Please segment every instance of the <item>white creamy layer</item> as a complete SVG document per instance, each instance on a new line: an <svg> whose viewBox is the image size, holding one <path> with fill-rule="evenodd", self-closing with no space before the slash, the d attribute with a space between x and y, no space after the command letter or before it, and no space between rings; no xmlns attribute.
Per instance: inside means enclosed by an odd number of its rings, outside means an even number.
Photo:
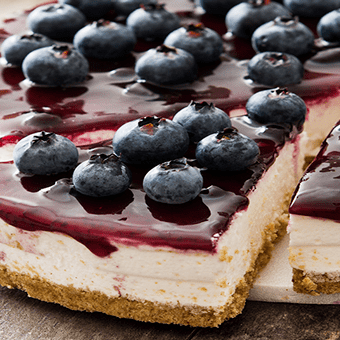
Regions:
<svg viewBox="0 0 340 340"><path fill-rule="evenodd" d="M148 246L134 247L114 244L119 250L104 258L97 257L84 246L70 237L55 232L26 232L0 221L0 265L4 265L11 271L40 277L59 285L71 286L81 289L101 292L111 297L123 296L133 300L146 300L154 302L218 308L228 303L237 286L252 265L263 242L265 228L275 219L280 217L288 194L291 193L296 184L298 167L294 159L298 142L294 143L287 143L275 163L258 183L256 190L249 194L250 203L248 209L236 214L228 231L219 239L217 254L211 254L200 251L182 251L156 248Z"/></svg>
<svg viewBox="0 0 340 340"><path fill-rule="evenodd" d="M339 237L340 223L332 220L292 214L290 217L289 227L290 237L290 246L289 250L290 256L289 260L292 267L314 275L329 273L336 276L340 275L340 241Z"/></svg>
<svg viewBox="0 0 340 340"><path fill-rule="evenodd" d="M309 102L305 102L308 108L308 112L306 116L306 120L304 124L304 130L307 135L306 144L306 151L308 156L315 156L319 152L320 146L322 142L333 128L335 123L340 119L340 114L338 109L340 106L340 96L333 97L327 98L322 101L315 103Z"/></svg>

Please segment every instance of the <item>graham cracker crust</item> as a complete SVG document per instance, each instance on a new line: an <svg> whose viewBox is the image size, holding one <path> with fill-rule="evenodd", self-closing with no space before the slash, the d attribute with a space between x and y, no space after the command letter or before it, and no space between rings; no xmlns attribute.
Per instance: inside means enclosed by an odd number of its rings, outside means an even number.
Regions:
<svg viewBox="0 0 340 340"><path fill-rule="evenodd" d="M293 268L293 287L294 291L298 293L307 294L315 296L322 294L331 294L340 293L340 277L338 276L335 278L331 278L326 274L323 275L321 274L306 273L302 270Z"/></svg>
<svg viewBox="0 0 340 340"><path fill-rule="evenodd" d="M0 265L0 285L10 288L17 288L27 292L28 296L47 302L57 303L63 306L73 310L92 312L101 312L110 315L122 318L127 318L147 322L154 322L168 324L177 324L195 327L217 327L226 320L234 317L242 312L254 280L257 274L269 261L274 244L285 232L288 219L285 214L274 223L269 224L263 234L263 245L257 257L253 260L253 264L244 277L238 285L230 303L218 309L199 307L201 306L190 307L168 304L159 304L149 301L142 301L130 300L129 297L110 297L100 292L78 289L71 286L58 285L37 276L33 277L27 274L9 271L4 265Z"/></svg>

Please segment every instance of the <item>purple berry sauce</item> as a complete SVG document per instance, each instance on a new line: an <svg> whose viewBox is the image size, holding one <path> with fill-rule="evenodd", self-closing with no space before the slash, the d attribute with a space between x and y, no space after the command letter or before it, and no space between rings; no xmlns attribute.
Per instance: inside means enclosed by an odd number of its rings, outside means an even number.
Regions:
<svg viewBox="0 0 340 340"><path fill-rule="evenodd" d="M299 184L292 199L292 203L290 207L290 213L300 215L334 220L340 223L340 120L336 126L322 144L320 151L314 160L309 166Z"/></svg>

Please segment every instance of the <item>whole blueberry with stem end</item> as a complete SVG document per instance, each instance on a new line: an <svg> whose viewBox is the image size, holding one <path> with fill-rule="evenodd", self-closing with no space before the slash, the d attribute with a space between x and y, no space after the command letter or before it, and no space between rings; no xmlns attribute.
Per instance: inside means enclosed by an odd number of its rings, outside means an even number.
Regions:
<svg viewBox="0 0 340 340"><path fill-rule="evenodd" d="M54 40L61 41L71 41L75 33L86 24L86 17L81 11L71 5L50 4L48 5L39 6L30 13L27 18L27 23L29 27L33 32L42 34Z"/></svg>
<svg viewBox="0 0 340 340"><path fill-rule="evenodd" d="M89 71L89 64L86 58L74 48L70 48L66 45L53 45L53 46L42 48L29 53L24 60L22 65L22 69L25 76L30 81L39 85L58 86L66 86L83 82L86 78Z"/></svg>
<svg viewBox="0 0 340 340"><path fill-rule="evenodd" d="M150 49L141 57L137 60L135 67L135 71L139 78L145 81L158 85L175 85L193 82L197 77L197 64L193 55L184 50L164 45L162 45L154 49Z"/></svg>
<svg viewBox="0 0 340 340"><path fill-rule="evenodd" d="M66 172L75 168L78 161L78 151L75 145L67 138L52 132L43 132L34 133L25 137L18 142L15 147L13 153L14 164L15 164L19 171L27 174L44 175L48 175Z"/></svg>
<svg viewBox="0 0 340 340"><path fill-rule="evenodd" d="M307 109L306 105L302 98L284 88L276 88L274 89L264 90L256 93L251 96L246 104L246 108L249 118L263 124L273 123L292 124L299 128L301 128L305 120Z"/></svg>
<svg viewBox="0 0 340 340"><path fill-rule="evenodd" d="M169 204L182 204L190 201L196 198L202 190L203 184L203 178L199 169L193 167L188 164L185 158L181 158L160 164L150 170L145 176L143 182L143 188L146 194L152 199L158 202Z"/></svg>
<svg viewBox="0 0 340 340"><path fill-rule="evenodd" d="M278 17L273 20L266 23L257 28L254 32L251 39L252 45L256 52L260 52L271 51L291 54L299 57L300 56L310 54L314 48L314 40L315 38L313 32L305 25L299 21L298 17Z"/></svg>
<svg viewBox="0 0 340 340"><path fill-rule="evenodd" d="M174 115L173 121L178 123L182 125L187 131L192 142L197 142L209 135L224 129L224 128L231 127L231 122L229 117L224 111L220 109L215 107L213 103L208 104L207 102L203 102L199 103L192 101L189 105L178 112Z"/></svg>
<svg viewBox="0 0 340 340"><path fill-rule="evenodd" d="M37 49L53 45L54 43L52 40L45 36L37 33L26 33L28 34L14 35L7 38L3 43L1 47L1 53L8 63L14 66L21 66L24 59L29 53Z"/></svg>
<svg viewBox="0 0 340 340"><path fill-rule="evenodd" d="M304 69L300 60L296 57L287 53L275 52L264 52L258 54L251 58L247 65L248 75L249 78L256 83L271 87L286 86L292 84L297 84L301 82L304 74Z"/></svg>
<svg viewBox="0 0 340 340"><path fill-rule="evenodd" d="M311 17L320 18L327 13L340 7L340 0L326 0L328 1L320 0L283 0L283 4L295 15L302 17Z"/></svg>
<svg viewBox="0 0 340 340"><path fill-rule="evenodd" d="M197 63L210 63L218 60L220 56L223 51L223 43L221 38L218 33L213 30L209 28L203 27L205 26L201 23L197 24L190 24L185 27L178 28L169 34L164 41L164 45L171 46L185 50L193 55Z"/></svg>
<svg viewBox="0 0 340 340"><path fill-rule="evenodd" d="M113 5L112 1L110 0L94 0L96 1L90 0L58 0L59 3L63 5L69 5L75 7L81 11L86 17L89 21L93 20L97 20L102 18L112 9Z"/></svg>
<svg viewBox="0 0 340 340"><path fill-rule="evenodd" d="M103 59L117 59L126 55L132 51L136 43L136 38L133 30L124 25L117 23L101 19L86 26L81 29L75 34L73 42L76 49L80 51L85 57Z"/></svg>
<svg viewBox="0 0 340 340"><path fill-rule="evenodd" d="M171 32L176 29L180 27L180 20L177 14L169 12L165 8L164 4L151 3L146 5L141 5L141 7L132 12L127 18L126 23L128 27L132 28L138 38L152 41L153 40L163 40Z"/></svg>
<svg viewBox="0 0 340 340"><path fill-rule="evenodd" d="M328 13L322 17L318 23L317 28L318 35L323 39L328 42L340 42L340 9L336 9Z"/></svg>
<svg viewBox="0 0 340 340"><path fill-rule="evenodd" d="M197 144L196 153L196 158L200 165L212 170L223 171L240 171L245 169L256 162L260 151L256 142L248 137L241 134L234 128L227 128L222 131L208 136L204 138Z"/></svg>
<svg viewBox="0 0 340 340"><path fill-rule="evenodd" d="M279 16L289 16L290 14L289 10L285 7L279 3L273 1L263 0L249 0L246 2L242 2L230 9L226 16L225 21L228 31L230 34L246 39L250 39L254 31L260 26L265 23L274 19Z"/></svg>
<svg viewBox="0 0 340 340"><path fill-rule="evenodd" d="M75 189L79 192L85 195L95 197L102 197L120 194L129 188L132 180L132 176L128 167L122 162L118 156L113 153L108 155L104 154L96 154L91 156L89 160L83 162L77 166L73 173L72 179Z"/></svg>
<svg viewBox="0 0 340 340"><path fill-rule="evenodd" d="M115 133L112 143L114 152L121 157L122 162L129 164L155 165L173 159L182 157L188 149L189 143L189 137L187 131L179 124L168 119L152 116L154 117L145 117L141 119L137 119L124 124Z"/></svg>

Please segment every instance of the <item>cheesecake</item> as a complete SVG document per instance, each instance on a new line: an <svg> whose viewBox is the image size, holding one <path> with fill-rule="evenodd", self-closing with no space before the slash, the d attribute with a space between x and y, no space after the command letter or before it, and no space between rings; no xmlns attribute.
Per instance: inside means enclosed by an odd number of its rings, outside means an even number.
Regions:
<svg viewBox="0 0 340 340"><path fill-rule="evenodd" d="M290 215L289 230L290 235L289 258L293 271L293 287L296 292L314 295L340 293L340 275L339 268L340 258L337 241L340 224L340 212L339 208L340 198L340 120L335 126L323 143L317 156L309 166L301 179L292 199L289 211Z"/></svg>
<svg viewBox="0 0 340 340"><path fill-rule="evenodd" d="M303 98L308 109L303 130L284 124L260 124L250 120L246 113L245 105L250 96L264 87L247 83L246 61L255 53L239 39L230 40L225 38L224 52L218 61L198 68L198 80L189 84L174 86L158 86L138 81L134 72L135 61L154 43L138 42L133 53L122 60L114 61L90 60L90 72L84 83L64 88L31 85L25 78L20 68L10 67L1 59L0 99L1 113L0 139L0 285L22 289L30 296L48 302L58 303L71 309L102 312L114 316L150 322L169 323L205 327L216 327L224 321L241 313L256 274L268 262L273 245L286 231L290 198L301 175L305 159L314 155L315 151L339 117L336 108L340 100L337 85L337 74L327 72L334 59L325 52L305 63L305 77L301 83L287 88ZM181 205L168 205L154 201L146 196L141 184L147 169L131 165L132 181L130 188L122 194L108 198L94 198L81 194L74 189L71 172L60 175L40 176L20 173L13 162L13 149L20 139L38 131L50 131L68 138L78 147L80 162L88 159L94 154L112 152L112 137L118 128L131 120L154 115L170 119L192 101L212 103L229 114L232 126L258 144L261 153L256 163L239 172L225 172L203 171L203 189L196 199ZM180 17L182 22L201 22L224 35L224 21L197 12L191 2L185 2L185 13L180 2L168 4ZM0 35L1 40L26 29L26 14L4 22ZM193 156L189 148L187 158Z"/></svg>

